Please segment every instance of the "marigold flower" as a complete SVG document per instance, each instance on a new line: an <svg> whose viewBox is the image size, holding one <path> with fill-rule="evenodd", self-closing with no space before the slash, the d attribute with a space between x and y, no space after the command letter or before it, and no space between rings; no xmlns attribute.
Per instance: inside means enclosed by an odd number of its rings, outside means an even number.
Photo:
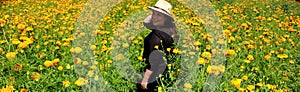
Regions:
<svg viewBox="0 0 300 92"><path fill-rule="evenodd" d="M204 52L200 55L203 57L207 57L205 58L209 59L211 58L211 53L209 52Z"/></svg>
<svg viewBox="0 0 300 92"><path fill-rule="evenodd" d="M257 83L256 85L261 87L262 85L263 87L263 83L261 82Z"/></svg>
<svg viewBox="0 0 300 92"><path fill-rule="evenodd" d="M254 60L254 57L252 55L248 55L247 58L249 60Z"/></svg>
<svg viewBox="0 0 300 92"><path fill-rule="evenodd" d="M185 83L184 86L185 89L191 89L192 87L193 86L189 83Z"/></svg>
<svg viewBox="0 0 300 92"><path fill-rule="evenodd" d="M178 50L180 49L176 48L174 50L173 48L173 53L177 54L181 52Z"/></svg>
<svg viewBox="0 0 300 92"><path fill-rule="evenodd" d="M82 51L83 50L79 47L76 47L73 49L75 54L80 54Z"/></svg>
<svg viewBox="0 0 300 92"><path fill-rule="evenodd" d="M82 65L85 66L89 65L89 63L87 61L83 61Z"/></svg>
<svg viewBox="0 0 300 92"><path fill-rule="evenodd" d="M269 60L271 58L271 54L269 54L264 57L265 60Z"/></svg>
<svg viewBox="0 0 300 92"><path fill-rule="evenodd" d="M0 92L13 92L15 90L13 86L8 86L4 87L1 89L0 88Z"/></svg>
<svg viewBox="0 0 300 92"><path fill-rule="evenodd" d="M79 78L79 79L75 81L75 84L78 86L82 86L87 84L88 82L89 81L83 78Z"/></svg>
<svg viewBox="0 0 300 92"><path fill-rule="evenodd" d="M23 24L18 24L17 27L19 30L24 30L25 29L25 25Z"/></svg>
<svg viewBox="0 0 300 92"><path fill-rule="evenodd" d="M143 60L143 57L141 56L140 55L137 59L141 61Z"/></svg>
<svg viewBox="0 0 300 92"><path fill-rule="evenodd" d="M15 44L13 45L21 43L18 39L13 39L12 42L12 44Z"/></svg>
<svg viewBox="0 0 300 92"><path fill-rule="evenodd" d="M70 69L71 68L70 64L67 64L66 67L66 69Z"/></svg>
<svg viewBox="0 0 300 92"><path fill-rule="evenodd" d="M22 70L22 64L17 63L16 65L15 63L14 70L16 72L20 72L18 71Z"/></svg>
<svg viewBox="0 0 300 92"><path fill-rule="evenodd" d="M158 87L158 92L162 92L162 87Z"/></svg>
<svg viewBox="0 0 300 92"><path fill-rule="evenodd" d="M245 60L243 61L248 64L252 61L249 60Z"/></svg>
<svg viewBox="0 0 300 92"><path fill-rule="evenodd" d="M243 79L233 79L232 81L231 79L231 84L235 86L236 88L240 88L240 87L242 80Z"/></svg>
<svg viewBox="0 0 300 92"><path fill-rule="evenodd" d="M289 62L290 64L294 64L294 60L290 60Z"/></svg>
<svg viewBox="0 0 300 92"><path fill-rule="evenodd" d="M234 50L229 50L231 49L227 50L226 51L226 56L235 55L236 54Z"/></svg>
<svg viewBox="0 0 300 92"><path fill-rule="evenodd" d="M31 79L34 80L39 80L41 75L40 74L39 72L33 72L31 76Z"/></svg>
<svg viewBox="0 0 300 92"><path fill-rule="evenodd" d="M10 60L16 58L16 53L14 52L10 52L6 54L6 58Z"/></svg>
<svg viewBox="0 0 300 92"><path fill-rule="evenodd" d="M87 75L90 77L92 77L94 74L94 72L92 71L88 71Z"/></svg>
<svg viewBox="0 0 300 92"><path fill-rule="evenodd" d="M63 81L62 80L63 85L67 87L70 85L70 82L67 80Z"/></svg>
<svg viewBox="0 0 300 92"><path fill-rule="evenodd" d="M92 50L96 50L96 45L91 45L90 48Z"/></svg>
<svg viewBox="0 0 300 92"><path fill-rule="evenodd" d="M59 71L62 71L63 69L62 65L61 67L60 65L58 68Z"/></svg>
<svg viewBox="0 0 300 92"><path fill-rule="evenodd" d="M203 65L205 62L204 63L205 59L203 58L199 58L197 62L199 62L197 63Z"/></svg>
<svg viewBox="0 0 300 92"><path fill-rule="evenodd" d="M22 92L27 92L27 89L23 88L19 91Z"/></svg>
<svg viewBox="0 0 300 92"><path fill-rule="evenodd" d="M254 90L255 88L255 86L253 85L247 85L247 89L250 91Z"/></svg>
<svg viewBox="0 0 300 92"><path fill-rule="evenodd" d="M44 64L46 67L50 67L53 66L53 62L48 60L47 59L44 63Z"/></svg>
<svg viewBox="0 0 300 92"><path fill-rule="evenodd" d="M248 76L243 76L242 79L246 81L247 79L248 81Z"/></svg>

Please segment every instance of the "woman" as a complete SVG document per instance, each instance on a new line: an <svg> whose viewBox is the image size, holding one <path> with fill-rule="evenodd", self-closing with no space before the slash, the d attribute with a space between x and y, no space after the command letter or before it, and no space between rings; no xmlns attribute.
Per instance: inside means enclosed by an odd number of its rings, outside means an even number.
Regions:
<svg viewBox="0 0 300 92"><path fill-rule="evenodd" d="M155 5L154 7L147 7L152 10L152 15L148 16L144 21L144 23L145 27L153 31L144 39L144 47L143 58L145 58L146 66L145 72L143 76L143 78L140 85L138 89L140 91L153 91L157 90L157 87L158 83L156 79L159 75L159 74L163 74L166 70L167 61L170 62L167 56L170 54L167 52L171 52L170 49L174 46L174 42L177 42L178 38L176 30L176 27L174 23L173 24L174 20L170 14L170 11L172 7L169 3L164 0L159 0Z"/></svg>

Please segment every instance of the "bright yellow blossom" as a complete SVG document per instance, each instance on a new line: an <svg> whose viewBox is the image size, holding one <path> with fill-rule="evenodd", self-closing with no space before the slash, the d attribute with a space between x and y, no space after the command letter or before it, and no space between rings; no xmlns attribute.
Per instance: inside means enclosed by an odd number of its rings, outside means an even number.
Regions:
<svg viewBox="0 0 300 92"><path fill-rule="evenodd" d="M70 82L67 80L63 81L62 80L63 85L67 87L70 85Z"/></svg>
<svg viewBox="0 0 300 92"><path fill-rule="evenodd" d="M16 58L16 53L14 52L10 52L6 54L6 58L10 60Z"/></svg>

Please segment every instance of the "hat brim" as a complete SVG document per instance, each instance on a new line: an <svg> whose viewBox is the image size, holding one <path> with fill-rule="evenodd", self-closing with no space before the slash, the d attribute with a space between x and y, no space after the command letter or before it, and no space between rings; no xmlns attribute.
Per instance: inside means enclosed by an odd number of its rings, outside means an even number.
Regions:
<svg viewBox="0 0 300 92"><path fill-rule="evenodd" d="M158 8L153 7L149 6L148 7L149 9L157 11L164 14L168 16L173 20L175 19L168 13Z"/></svg>

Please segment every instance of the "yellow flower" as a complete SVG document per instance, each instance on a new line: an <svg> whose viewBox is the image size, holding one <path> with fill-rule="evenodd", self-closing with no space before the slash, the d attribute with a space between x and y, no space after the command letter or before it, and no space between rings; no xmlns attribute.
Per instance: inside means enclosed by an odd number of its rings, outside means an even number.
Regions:
<svg viewBox="0 0 300 92"><path fill-rule="evenodd" d="M18 39L13 39L12 42L12 44L15 44L13 45L21 43Z"/></svg>
<svg viewBox="0 0 300 92"><path fill-rule="evenodd" d="M174 50L173 48L173 53L177 54L181 52L178 50L180 49L176 48Z"/></svg>
<svg viewBox="0 0 300 92"><path fill-rule="evenodd" d="M162 87L158 87L158 91L161 92L162 91Z"/></svg>
<svg viewBox="0 0 300 92"><path fill-rule="evenodd" d="M129 44L128 43L124 43L122 46L124 47L122 48L128 48L129 46Z"/></svg>
<svg viewBox="0 0 300 92"><path fill-rule="evenodd" d="M202 66L205 62L203 61L205 61L204 58L199 58L198 60L198 64L202 64Z"/></svg>
<svg viewBox="0 0 300 92"><path fill-rule="evenodd" d="M32 81L33 80L37 80L36 81L40 79L40 75L41 76L39 72L33 72L31 76Z"/></svg>
<svg viewBox="0 0 300 92"><path fill-rule="evenodd" d="M254 57L252 55L248 55L247 58L249 60L254 60Z"/></svg>
<svg viewBox="0 0 300 92"><path fill-rule="evenodd" d="M94 74L94 72L92 71L88 71L87 75L90 77L92 77Z"/></svg>
<svg viewBox="0 0 300 92"><path fill-rule="evenodd" d="M19 30L24 30L25 29L25 25L23 24L18 24L17 27Z"/></svg>
<svg viewBox="0 0 300 92"><path fill-rule="evenodd" d="M225 35L229 35L230 34L230 30L223 30L223 32Z"/></svg>
<svg viewBox="0 0 300 92"><path fill-rule="evenodd" d="M212 67L209 65L206 70L206 71L208 74L212 74Z"/></svg>
<svg viewBox="0 0 300 92"><path fill-rule="evenodd" d="M242 79L246 81L247 79L248 81L248 76L243 76Z"/></svg>
<svg viewBox="0 0 300 92"><path fill-rule="evenodd" d="M88 82L89 81L83 78L79 78L79 79L75 81L75 84L78 86L82 86L87 84Z"/></svg>
<svg viewBox="0 0 300 92"><path fill-rule="evenodd" d="M289 61L290 64L294 64L294 61L292 60Z"/></svg>
<svg viewBox="0 0 300 92"><path fill-rule="evenodd" d="M233 37L229 37L229 41L232 42L236 41L235 40L235 38Z"/></svg>
<svg viewBox="0 0 300 92"><path fill-rule="evenodd" d="M242 23L241 26L245 28L248 28L248 25L246 23Z"/></svg>
<svg viewBox="0 0 300 92"><path fill-rule="evenodd" d="M142 58L144 57L140 56L139 55L138 60L142 61L144 59Z"/></svg>
<svg viewBox="0 0 300 92"><path fill-rule="evenodd" d="M50 67L53 66L53 62L48 60L47 59L44 63L44 64L46 67Z"/></svg>
<svg viewBox="0 0 300 92"><path fill-rule="evenodd" d="M226 70L224 65L218 65L218 71L222 72L221 73L225 72L225 70Z"/></svg>
<svg viewBox="0 0 300 92"><path fill-rule="evenodd" d="M67 87L70 85L70 82L67 80L63 81L62 80L63 85Z"/></svg>
<svg viewBox="0 0 300 92"><path fill-rule="evenodd" d="M62 65L61 67L60 65L58 68L59 71L62 71L63 69Z"/></svg>
<svg viewBox="0 0 300 92"><path fill-rule="evenodd" d="M192 87L193 86L189 83L185 83L184 86L185 89L191 89Z"/></svg>
<svg viewBox="0 0 300 92"><path fill-rule="evenodd" d="M243 88L239 88L239 90L238 88L239 92L244 92L246 90Z"/></svg>
<svg viewBox="0 0 300 92"><path fill-rule="evenodd" d="M96 50L96 45L91 45L90 48L92 50Z"/></svg>
<svg viewBox="0 0 300 92"><path fill-rule="evenodd" d="M206 45L206 49L209 50L211 49L211 46L210 45Z"/></svg>
<svg viewBox="0 0 300 92"><path fill-rule="evenodd" d="M227 50L226 51L226 56L235 55L236 54L234 50L229 50L231 49Z"/></svg>
<svg viewBox="0 0 300 92"><path fill-rule="evenodd" d="M15 90L13 86L6 86L4 89L4 86L1 90L0 88L0 92L13 92Z"/></svg>
<svg viewBox="0 0 300 92"><path fill-rule="evenodd" d="M157 45L155 45L154 48L157 49L160 47Z"/></svg>
<svg viewBox="0 0 300 92"><path fill-rule="evenodd" d="M85 66L89 65L89 63L87 61L83 61L82 65Z"/></svg>
<svg viewBox="0 0 300 92"><path fill-rule="evenodd" d="M167 51L170 52L171 50L171 48L167 48Z"/></svg>
<svg viewBox="0 0 300 92"><path fill-rule="evenodd" d="M232 81L231 79L231 84L235 86L236 88L240 88L240 87L242 80L243 79L233 79Z"/></svg>
<svg viewBox="0 0 300 92"><path fill-rule="evenodd" d="M248 64L252 61L249 60L245 60L243 61Z"/></svg>
<svg viewBox="0 0 300 92"><path fill-rule="evenodd" d="M255 88L255 86L253 85L247 85L247 89L250 91L254 90Z"/></svg>
<svg viewBox="0 0 300 92"><path fill-rule="evenodd" d="M243 70L245 69L245 66L240 66L240 69Z"/></svg>
<svg viewBox="0 0 300 92"><path fill-rule="evenodd" d="M6 58L10 60L16 58L16 53L14 52L10 52L6 54Z"/></svg>
<svg viewBox="0 0 300 92"><path fill-rule="evenodd" d="M108 60L107 62L108 64L112 64L113 61L112 60Z"/></svg>
<svg viewBox="0 0 300 92"><path fill-rule="evenodd" d="M83 50L79 47L76 47L73 49L75 54L80 54L82 51Z"/></svg>
<svg viewBox="0 0 300 92"><path fill-rule="evenodd" d="M265 60L269 60L271 58L271 54L269 54L264 57Z"/></svg>
<svg viewBox="0 0 300 92"><path fill-rule="evenodd" d="M70 69L71 68L69 64L67 64L66 67L66 69Z"/></svg>
<svg viewBox="0 0 300 92"><path fill-rule="evenodd" d="M203 57L207 57L205 58L209 59L211 58L211 53L209 52L204 52L200 55Z"/></svg>
<svg viewBox="0 0 300 92"><path fill-rule="evenodd" d="M261 87L262 85L263 87L263 83L261 82L257 83L256 85Z"/></svg>

